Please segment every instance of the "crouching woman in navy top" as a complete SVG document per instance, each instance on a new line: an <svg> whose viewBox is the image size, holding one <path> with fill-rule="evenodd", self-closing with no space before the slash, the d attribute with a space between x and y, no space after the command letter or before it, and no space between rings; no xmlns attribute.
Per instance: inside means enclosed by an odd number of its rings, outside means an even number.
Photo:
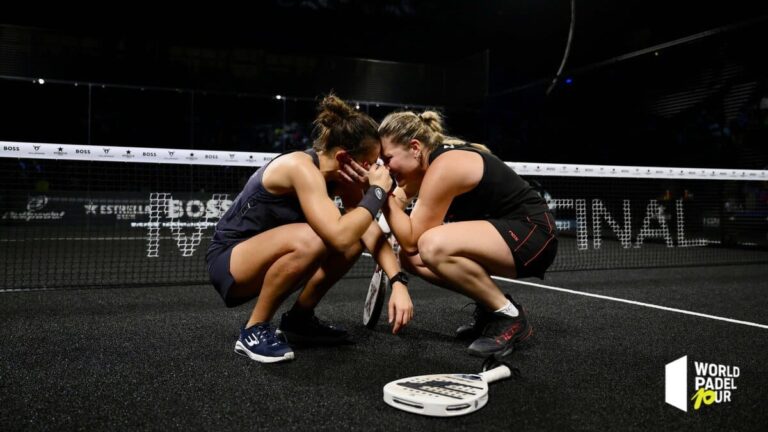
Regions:
<svg viewBox="0 0 768 432"><path fill-rule="evenodd" d="M392 183L388 168L376 164L381 146L377 131L378 124L368 116L355 110L335 96L329 95L321 102L315 124L315 141L312 149L287 153L277 157L254 173L217 225L206 259L211 281L229 308L258 297L249 319L240 332L234 351L260 362L276 362L293 359L295 355L288 343L332 344L344 341L348 335L345 330L316 319L314 309L332 285L348 271L366 247L389 275L393 276L400 270L391 248L373 219L384 204ZM396 328L406 324L411 319L413 306L405 284L395 284L390 300L398 318ZM304 286L291 310L283 314L278 330L269 323L284 299ZM352 160L367 169L363 176L355 176L356 181L343 173ZM333 201L332 196L340 196L347 210L343 215Z"/></svg>

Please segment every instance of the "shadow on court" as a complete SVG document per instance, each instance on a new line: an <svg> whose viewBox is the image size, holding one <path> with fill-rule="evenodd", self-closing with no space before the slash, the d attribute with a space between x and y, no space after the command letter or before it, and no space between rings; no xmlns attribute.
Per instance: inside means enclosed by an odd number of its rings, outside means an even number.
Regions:
<svg viewBox="0 0 768 432"><path fill-rule="evenodd" d="M382 386L393 379L422 374L480 371L482 360L465 354L466 343L453 338L454 329L472 317L463 297L415 280L411 286L416 319L400 336L389 335L384 316L373 332L362 327L362 307L368 280L344 279L318 308L318 316L348 327L356 343L334 348L297 348L295 362L263 366L232 353L235 337L249 310L248 306L226 310L212 288L205 286L0 293L0 430L124 430L147 429L238 430L647 430L761 430L768 421L763 404L768 398L768 329L511 283L500 284L528 308L535 329L534 338L512 356L523 377L491 384L488 406L471 415L451 419L429 418L398 411L382 402ZM768 325L768 299L764 293L768 268L758 265L619 271L552 273L542 284ZM715 404L684 412L665 403L665 364L688 355L691 396L695 361L739 366L731 403Z"/></svg>

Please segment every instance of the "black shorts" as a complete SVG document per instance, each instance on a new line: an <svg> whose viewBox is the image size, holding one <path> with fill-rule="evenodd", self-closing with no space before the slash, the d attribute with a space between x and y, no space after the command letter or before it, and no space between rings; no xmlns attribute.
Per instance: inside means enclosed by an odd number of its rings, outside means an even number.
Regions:
<svg viewBox="0 0 768 432"><path fill-rule="evenodd" d="M555 219L548 211L521 219L492 219L488 220L498 231L507 244L511 251L514 259L518 278L535 276L543 279L544 274L554 260L557 252L557 244Z"/></svg>
<svg viewBox="0 0 768 432"><path fill-rule="evenodd" d="M254 298L239 297L235 298L231 295L231 290L235 283L235 281L230 272L230 262L232 250L238 243L229 244L217 243L216 242L211 244L206 255L207 267L211 282L225 303L226 307L234 307L242 304Z"/></svg>

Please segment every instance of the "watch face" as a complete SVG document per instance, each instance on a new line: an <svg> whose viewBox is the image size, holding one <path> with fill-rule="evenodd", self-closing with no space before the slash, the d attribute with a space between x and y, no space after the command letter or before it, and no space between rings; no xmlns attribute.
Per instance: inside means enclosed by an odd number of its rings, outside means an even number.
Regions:
<svg viewBox="0 0 768 432"><path fill-rule="evenodd" d="M407 285L409 281L408 276L405 272L400 272L393 278L393 282L395 281L399 281L406 285Z"/></svg>

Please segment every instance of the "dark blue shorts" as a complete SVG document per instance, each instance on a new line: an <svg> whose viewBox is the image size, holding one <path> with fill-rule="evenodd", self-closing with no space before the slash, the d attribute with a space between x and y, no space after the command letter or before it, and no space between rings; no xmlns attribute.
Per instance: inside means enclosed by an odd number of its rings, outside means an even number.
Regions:
<svg viewBox="0 0 768 432"><path fill-rule="evenodd" d="M520 219L494 219L488 220L499 232L509 246L514 259L518 278L534 276L543 279L544 274L554 260L557 253L557 244L555 219L548 211L540 214Z"/></svg>
<svg viewBox="0 0 768 432"><path fill-rule="evenodd" d="M242 304L253 298L233 297L231 291L235 281L230 272L230 262L232 250L239 243L227 244L214 242L210 246L207 252L206 257L207 267L211 282L225 303L226 307L234 307Z"/></svg>

